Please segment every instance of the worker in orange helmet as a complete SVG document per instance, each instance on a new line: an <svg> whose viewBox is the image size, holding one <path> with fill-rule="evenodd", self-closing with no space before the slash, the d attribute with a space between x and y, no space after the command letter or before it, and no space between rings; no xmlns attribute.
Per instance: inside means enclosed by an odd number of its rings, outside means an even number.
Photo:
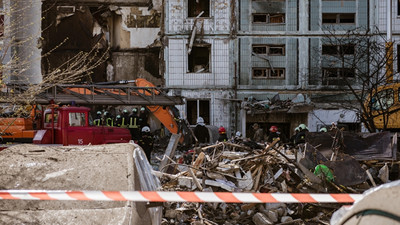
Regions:
<svg viewBox="0 0 400 225"><path fill-rule="evenodd" d="M226 142L228 140L226 132L226 129L222 126L221 126L218 131L219 131L219 136L218 141L221 142Z"/></svg>

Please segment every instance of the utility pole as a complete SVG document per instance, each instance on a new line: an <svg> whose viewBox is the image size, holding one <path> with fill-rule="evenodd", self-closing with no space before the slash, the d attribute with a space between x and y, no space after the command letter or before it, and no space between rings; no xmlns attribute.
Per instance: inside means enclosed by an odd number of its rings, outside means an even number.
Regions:
<svg viewBox="0 0 400 225"><path fill-rule="evenodd" d="M386 82L389 83L393 83L393 51L392 32L392 0L387 0L387 33L386 52Z"/></svg>

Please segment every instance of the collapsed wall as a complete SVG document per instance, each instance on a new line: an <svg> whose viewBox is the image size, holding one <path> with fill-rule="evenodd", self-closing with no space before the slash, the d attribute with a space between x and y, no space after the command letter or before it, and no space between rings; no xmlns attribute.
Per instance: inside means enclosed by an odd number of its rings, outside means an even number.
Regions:
<svg viewBox="0 0 400 225"><path fill-rule="evenodd" d="M42 146L26 144L13 146L0 152L0 165L1 169L0 180L0 189L5 190L89 190L112 191L128 191L149 190L154 189L160 182L151 176L151 168L146 159L144 153L138 145L132 144L120 144L89 146ZM26 200L0 200L0 221L7 224L25 223L30 224L152 224L158 224L161 218L161 208L147 208L146 203L102 201L48 201Z"/></svg>

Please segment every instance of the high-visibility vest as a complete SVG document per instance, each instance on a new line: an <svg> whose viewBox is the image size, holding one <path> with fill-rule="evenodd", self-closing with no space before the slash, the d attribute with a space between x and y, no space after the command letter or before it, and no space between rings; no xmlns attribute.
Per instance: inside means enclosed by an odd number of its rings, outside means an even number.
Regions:
<svg viewBox="0 0 400 225"><path fill-rule="evenodd" d="M123 116L121 126L119 127L125 128L128 126L126 125L125 124L125 119Z"/></svg>
<svg viewBox="0 0 400 225"><path fill-rule="evenodd" d="M139 126L137 124L137 118L135 117L130 117L130 121L129 128L139 128ZM133 121L133 125L132 123Z"/></svg>
<svg viewBox="0 0 400 225"><path fill-rule="evenodd" d="M100 124L101 120L99 119L95 119L94 121L94 125L99 126L100 126Z"/></svg>
<svg viewBox="0 0 400 225"><path fill-rule="evenodd" d="M107 118L106 121L106 125L109 126L113 126L113 119L111 118Z"/></svg>

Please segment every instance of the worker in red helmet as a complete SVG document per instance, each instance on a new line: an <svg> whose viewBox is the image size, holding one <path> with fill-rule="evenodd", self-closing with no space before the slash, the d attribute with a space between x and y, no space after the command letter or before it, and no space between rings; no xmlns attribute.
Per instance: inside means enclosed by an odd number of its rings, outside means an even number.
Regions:
<svg viewBox="0 0 400 225"><path fill-rule="evenodd" d="M218 141L221 142L226 142L228 140L226 132L226 129L222 126L221 126L218 131L219 131L219 136Z"/></svg>
<svg viewBox="0 0 400 225"><path fill-rule="evenodd" d="M279 130L277 126L271 126L269 130L269 135L267 139L267 142L273 142L276 138L280 138L281 142L285 143L286 142L286 138Z"/></svg>

